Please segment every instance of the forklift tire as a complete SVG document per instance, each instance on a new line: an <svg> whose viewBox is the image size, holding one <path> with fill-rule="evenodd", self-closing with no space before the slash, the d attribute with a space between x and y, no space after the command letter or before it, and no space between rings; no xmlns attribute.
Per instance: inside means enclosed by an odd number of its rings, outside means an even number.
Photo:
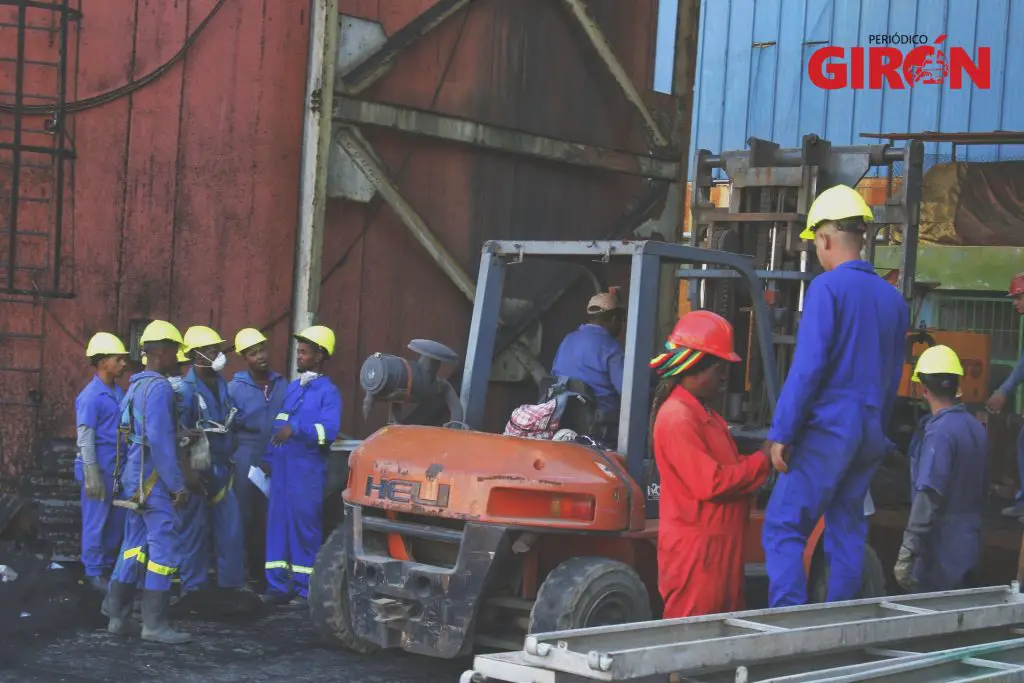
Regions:
<svg viewBox="0 0 1024 683"><path fill-rule="evenodd" d="M652 616L647 589L636 572L626 564L601 557L574 557L560 564L547 576L540 587L530 615L530 633L541 633L607 625L614 625L651 620Z"/></svg>
<svg viewBox="0 0 1024 683"><path fill-rule="evenodd" d="M372 654L379 649L377 645L359 638L352 630L346 578L345 527L338 527L333 532L317 554L309 584L308 599L311 617L315 627L324 636L341 643L346 649L363 654Z"/></svg>
<svg viewBox="0 0 1024 683"><path fill-rule="evenodd" d="M881 562L873 548L866 544L865 548L862 573L862 584L861 589L856 598L861 599L883 597L887 595L886 580L885 572ZM822 542L812 561L811 572L809 583L809 599L811 603L826 603L828 589L829 567L824 554Z"/></svg>

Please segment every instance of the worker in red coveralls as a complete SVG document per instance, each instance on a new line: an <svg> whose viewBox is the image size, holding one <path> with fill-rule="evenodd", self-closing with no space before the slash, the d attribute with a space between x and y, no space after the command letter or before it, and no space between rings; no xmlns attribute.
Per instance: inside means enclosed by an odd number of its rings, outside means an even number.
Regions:
<svg viewBox="0 0 1024 683"><path fill-rule="evenodd" d="M660 522L658 542L659 588L665 604L663 617L667 619L742 610L744 606L744 569L743 550L752 495L766 480L770 472L770 460L761 452L741 457L725 420L709 406L719 396L728 373L728 364L741 360L733 349L733 328L724 318L709 311L694 311L681 317L665 344L665 351L649 363L659 380L652 408L652 436L660 480Z"/></svg>

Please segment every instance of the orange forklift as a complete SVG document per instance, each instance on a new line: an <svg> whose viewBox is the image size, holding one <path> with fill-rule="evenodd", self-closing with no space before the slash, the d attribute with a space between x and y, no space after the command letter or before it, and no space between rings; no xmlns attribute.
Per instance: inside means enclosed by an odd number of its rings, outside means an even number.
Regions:
<svg viewBox="0 0 1024 683"><path fill-rule="evenodd" d="M484 246L460 393L436 377L440 364L459 361L454 351L420 339L409 346L422 355L417 362L377 353L363 365L361 381L368 394L364 410L375 402L414 403L438 398L450 407L451 419L444 427L390 424L366 439L350 456L343 523L332 533L318 554L310 584L309 600L312 618L320 631L350 649L365 653L388 647L447 659L490 647L519 649L526 634L649 620L660 617L656 554L658 487L648 436L652 388L648 362L659 340L657 305L668 265L678 279L692 277L696 267L729 274L750 297L748 364L755 359L770 411L781 387L764 284L745 254L663 242L494 242ZM614 448L584 437L572 442L525 439L481 432L507 270L528 259L546 259L593 268L630 264L622 402ZM819 522L804 552L811 599L823 600L827 577ZM770 481L751 513L746 558L748 574L763 573L764 553L759 539ZM884 574L875 552L866 548L862 598L884 595ZM743 452L753 452L765 438L764 422L733 423L733 433Z"/></svg>

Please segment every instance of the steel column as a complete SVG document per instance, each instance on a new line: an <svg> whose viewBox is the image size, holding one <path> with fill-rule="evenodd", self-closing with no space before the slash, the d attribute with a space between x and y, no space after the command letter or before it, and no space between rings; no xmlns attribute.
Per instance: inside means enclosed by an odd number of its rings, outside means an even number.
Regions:
<svg viewBox="0 0 1024 683"><path fill-rule="evenodd" d="M639 250L632 255L628 300L625 357L623 369L621 404L617 450L627 456L627 468L631 477L646 493L648 448L648 411L629 410L630 406L649 406L651 402L650 369L648 363L654 349L657 311L650 303L657 301L659 290L660 261L658 257Z"/></svg>
<svg viewBox="0 0 1024 683"><path fill-rule="evenodd" d="M321 279L323 234L326 206L326 179L331 137L331 110L333 99L325 94L333 92L335 58L338 26L338 0L311 0L310 46L303 134L300 210L296 249L293 291L292 319L293 333L314 324L319 301ZM291 368L293 374L297 373L295 344L293 340Z"/></svg>
<svg viewBox="0 0 1024 683"><path fill-rule="evenodd" d="M494 346L498 331L499 313L503 294L505 263L501 257L485 250L480 261L479 280L482 286L482 294L475 299L466 353L460 397L464 413L463 421L472 429L482 430L485 411L485 402L494 354Z"/></svg>
<svg viewBox="0 0 1024 683"><path fill-rule="evenodd" d="M675 180L681 178L680 163L525 132L470 120L401 106L336 96L334 119L349 124L364 124L392 129L407 133L476 146L497 151L536 157L551 161L663 180Z"/></svg>
<svg viewBox="0 0 1024 683"><path fill-rule="evenodd" d="M920 207L923 188L923 142L914 140L903 149L904 181L901 193L903 201L903 209L901 257L899 284L900 290L907 301L913 301L919 236Z"/></svg>

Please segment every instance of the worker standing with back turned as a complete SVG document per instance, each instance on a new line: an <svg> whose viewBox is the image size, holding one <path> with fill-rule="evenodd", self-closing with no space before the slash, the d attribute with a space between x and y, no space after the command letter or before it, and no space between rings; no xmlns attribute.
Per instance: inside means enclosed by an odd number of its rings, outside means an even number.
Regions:
<svg viewBox="0 0 1024 683"><path fill-rule="evenodd" d="M909 450L911 467L912 507L893 575L904 590L916 592L934 592L964 588L968 574L976 567L980 556L982 517L986 497L988 447L986 430L959 400L959 381L964 373L960 359L950 347L939 345L927 349L920 355L911 380L920 383L922 393L931 413L922 419L913 437Z"/></svg>
<svg viewBox="0 0 1024 683"><path fill-rule="evenodd" d="M744 548L751 496L767 479L770 469L767 457L759 452L747 457L740 455L724 419L709 406L721 393L728 371L728 364L741 360L734 351L732 327L724 318L708 311L693 311L680 318L665 345L665 351L649 363L659 380L651 413L651 439L661 481L660 520L658 539L658 583L665 605L663 616L667 619L742 610L744 606Z"/></svg>
<svg viewBox="0 0 1024 683"><path fill-rule="evenodd" d="M867 525L864 508L870 481L891 446L885 434L902 373L910 311L898 291L875 273L872 265L860 258L872 212L862 197L850 186L838 185L822 192L811 205L802 239L813 240L818 258L825 271L811 282L806 298L793 361L779 399L768 436L770 457L780 474L766 510L763 531L771 608L805 604L808 598L803 556L808 538L822 513L825 517L824 543L829 569L827 601L853 600L860 590Z"/></svg>
<svg viewBox="0 0 1024 683"><path fill-rule="evenodd" d="M119 431L120 407L125 392L114 382L124 373L127 351L122 342L113 334L101 332L94 335L87 344L86 355L97 373L75 400L78 454L75 463L75 477L82 485L81 507L82 513L81 557L87 583L104 594L118 555L124 529L124 509L113 505L115 482L125 454Z"/></svg>
<svg viewBox="0 0 1024 683"><path fill-rule="evenodd" d="M329 451L340 430L342 403L340 393L328 377L322 374L324 364L335 351L335 334L328 328L320 325L310 327L297 334L297 366L300 376L289 384L281 411L275 418L270 447L265 461L270 467L270 493L267 532L266 570L268 589L264 599L268 605L284 605L301 608L308 604L308 584L316 555L323 541L323 500Z"/></svg>
<svg viewBox="0 0 1024 683"><path fill-rule="evenodd" d="M1008 399L1024 380L1024 357L1022 357L1014 368L1010 375L991 396L987 403L987 409L993 413L1002 413ZM1019 475L1020 487L1016 493L1013 505L1003 510L1003 515L1010 517L1024 518L1024 428L1018 436L1017 451L1017 460ZM1024 315L1024 273L1019 273L1012 278L1007 296L1013 299L1013 305L1016 312L1020 315Z"/></svg>
<svg viewBox="0 0 1024 683"><path fill-rule="evenodd" d="M146 566L142 604L142 639L163 644L177 644L191 641L190 635L171 628L167 616L172 578L180 566L180 538L178 509L187 502L188 494L176 454L176 401L173 389L165 375L176 367L178 351L182 343L181 333L168 322L158 320L150 323L143 331L140 341L148 359L147 369L131 378L128 391L122 404L121 424L129 428L130 447L121 480L125 495L138 507L128 515L117 577L111 578L105 607L110 619L107 631L120 635L127 634L138 573L132 562Z"/></svg>

